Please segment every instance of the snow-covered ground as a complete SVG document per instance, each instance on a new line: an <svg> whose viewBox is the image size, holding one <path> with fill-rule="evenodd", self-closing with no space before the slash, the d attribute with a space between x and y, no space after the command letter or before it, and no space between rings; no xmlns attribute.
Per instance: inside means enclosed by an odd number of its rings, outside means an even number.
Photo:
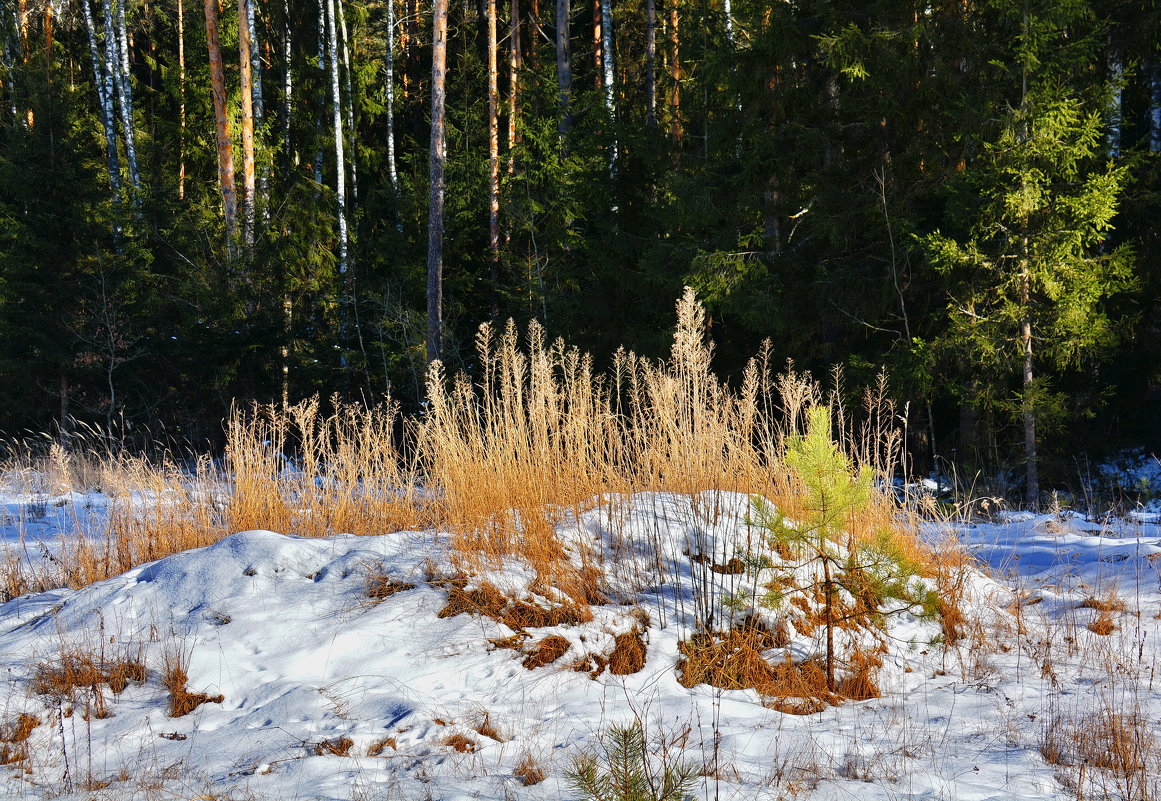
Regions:
<svg viewBox="0 0 1161 801"><path fill-rule="evenodd" d="M938 623L903 610L889 616L882 641L881 698L843 703L806 716L778 711L755 691L681 686L678 648L709 610L721 620L730 610L721 599L751 593L757 572L715 574L687 554L729 557L755 536L749 498L721 494L691 498L646 494L611 501L558 528L562 540L604 558L607 604L593 607L593 620L519 632L489 617L467 613L442 617L451 588L431 578L450 573L449 536L436 531L313 540L264 531L239 532L209 548L178 554L89 587L21 597L0 605L0 740L16 740L18 721L39 720L25 741L0 744L13 762L0 770L4 798L402 799L580 799L566 779L575 754L596 749L610 726L639 721L653 754L706 768L693 797L731 799L1049 799L1157 797L1161 722L1161 690L1156 673L1161 646L1161 527L1148 518L1099 524L1078 517L1017 515L996 523L959 525L952 532L981 563L963 574L965 621L960 641L949 646ZM98 532L106 504L100 495L36 496L0 497L0 537L26 559L48 558L59 536ZM148 672L117 694L104 684L45 694L46 671L79 654L101 664L140 660ZM647 647L644 669L624 676L591 669L612 652L617 637L638 630ZM213 697L183 717L171 717L164 666L187 661L187 690ZM551 590L530 585L528 572L516 564L476 579L551 606ZM568 640L565 655L533 670L523 666L538 643L551 634ZM777 650L801 658L821 650L821 629L805 635L795 627ZM368 598L368 577L396 582L394 595ZM539 766L546 778L527 787L517 775L519 764ZM1117 732L1127 732L1138 757L1117 762L1127 743ZM1114 627L1107 635L1089 630L1103 618ZM933 526L924 534L938 540L948 528ZM804 570L781 563L763 570Z"/></svg>

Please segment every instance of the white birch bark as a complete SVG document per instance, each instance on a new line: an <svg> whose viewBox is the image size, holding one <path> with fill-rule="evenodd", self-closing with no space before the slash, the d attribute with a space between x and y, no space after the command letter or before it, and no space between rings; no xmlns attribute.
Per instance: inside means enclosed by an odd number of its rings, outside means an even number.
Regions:
<svg viewBox="0 0 1161 801"><path fill-rule="evenodd" d="M317 185L321 186L323 182L323 174L324 156L322 140L322 133L323 129L322 116L325 109L325 98L319 97L319 104L316 114L316 128L315 181ZM317 66L322 78L326 77L326 15L325 0L318 0L318 15ZM317 190L315 195L316 201L318 196Z"/></svg>
<svg viewBox="0 0 1161 801"><path fill-rule="evenodd" d="M112 195L115 202L119 202L121 190L119 160L116 139L115 119L113 111L113 102L109 76L106 69L106 63L102 58L93 17L88 0L81 0L85 20L102 123L106 140L106 160Z"/></svg>
<svg viewBox="0 0 1161 801"><path fill-rule="evenodd" d="M337 11L337 19L340 37L339 43L345 80L346 95L343 106L346 116L346 128L350 134L351 140L347 158L347 166L350 171L351 184L348 203L353 204L357 202L358 191L357 170L357 151L355 145L355 119L353 105L353 92L349 42L347 30L343 0L334 0Z"/></svg>
<svg viewBox="0 0 1161 801"><path fill-rule="evenodd" d="M613 27L611 11L611 0L600 0L603 73L603 86L605 98L605 104L611 126L615 126L616 117L615 98L615 83L613 41ZM615 135L610 146L609 162L608 167L610 174L615 174L618 155L618 144Z"/></svg>
<svg viewBox="0 0 1161 801"><path fill-rule="evenodd" d="M284 73L283 77L282 128L284 157L287 165L296 162L292 150L291 132L293 85L292 49L293 45L290 23L290 13L289 0L283 0L284 25L283 34L283 59Z"/></svg>
<svg viewBox="0 0 1161 801"><path fill-rule="evenodd" d="M247 0L246 7L248 31L250 40L250 55L252 90L252 97L254 124L256 130L261 127L264 116L264 109L262 83L262 66L260 54L260 42L257 35L256 18L256 7L258 0Z"/></svg>
<svg viewBox="0 0 1161 801"><path fill-rule="evenodd" d="M394 0L387 0L387 46L385 64L387 148L388 172L393 192L398 196L399 188L395 149L394 82L395 40L395 31L396 25Z"/></svg>
<svg viewBox="0 0 1161 801"><path fill-rule="evenodd" d="M122 127L122 135L125 143L126 159L134 203L140 203L137 193L140 188L140 178L136 156L134 118L127 38L125 0L117 0L115 4L116 12L115 24L117 49L113 60L114 82L116 87ZM107 10L109 0L105 0Z"/></svg>
<svg viewBox="0 0 1161 801"><path fill-rule="evenodd" d="M338 56L338 38L336 28L335 0L326 0L326 31L328 39L328 64L330 68L330 85L332 100L334 140L338 234L339 240L339 274L346 276L348 267L348 238L346 208L346 175L343 139L342 100L341 95Z"/></svg>

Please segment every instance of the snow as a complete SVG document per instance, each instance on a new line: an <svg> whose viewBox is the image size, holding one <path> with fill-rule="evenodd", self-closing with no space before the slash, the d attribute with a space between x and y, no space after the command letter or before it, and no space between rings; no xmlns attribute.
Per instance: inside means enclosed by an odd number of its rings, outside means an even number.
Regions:
<svg viewBox="0 0 1161 801"><path fill-rule="evenodd" d="M599 499L587 513L561 521L557 533L575 557L588 552L604 565L606 605L594 606L590 622L530 630L522 652L492 643L517 632L481 614L440 617L450 589L431 577L451 574L450 534L435 531L309 539L267 531L238 532L209 547L172 556L80 590L53 590L0 604L0 730L22 712L41 718L27 743L28 759L0 768L1 796L14 799L246 798L267 799L573 799L566 775L573 755L595 747L610 725L641 721L653 752L711 768L696 788L696 799L1076 799L1078 767L1047 762L1041 748L1054 733L1098 728L1103 713L1138 715L1147 734L1161 726L1161 691L1154 684L1161 630L1161 526L1140 518L1099 524L1078 516L1021 514L999 522L928 527L932 541L954 534L981 563L963 574L969 624L958 644L945 643L938 623L903 610L889 616L886 632L850 634L843 648L883 641L882 697L797 716L773 710L756 691L680 685L678 642L690 637L702 615L731 618L722 596L755 593L762 573L716 574L707 565L753 549L760 537L750 499L725 492L688 497L647 493ZM99 536L109 502L98 494L57 496L11 493L0 498L1 540L32 560L66 536ZM100 688L111 715L98 718L93 689L83 686L64 698L36 694L37 671L78 651L111 659L141 654L149 675L119 694ZM615 637L641 625L641 609L648 613L645 668L628 676L568 669L582 655L610 653ZM223 698L172 719L162 678L165 663L180 654L188 658L188 689ZM557 599L535 594L532 567L515 561L481 570L471 581L550 605ZM547 634L567 638L571 650L558 661L529 671L521 665L528 649ZM1117 629L1104 637L1086 628L1103 613L1081 603L1115 596L1126 608L1111 613ZM792 628L786 650L799 660L820 653L822 634L802 635ZM368 574L414 586L379 600L366 597ZM526 756L544 768L546 781L526 788L513 773ZM786 560L763 570L809 577L815 566ZM762 611L771 622L798 614L790 603ZM457 733L474 741L476 751L458 752L447 741ZM318 746L347 737L352 744L342 757ZM1086 775L1104 777L1109 797L1118 797L1113 776L1094 767ZM498 737L480 734L485 720ZM708 554L703 566L688 554Z"/></svg>

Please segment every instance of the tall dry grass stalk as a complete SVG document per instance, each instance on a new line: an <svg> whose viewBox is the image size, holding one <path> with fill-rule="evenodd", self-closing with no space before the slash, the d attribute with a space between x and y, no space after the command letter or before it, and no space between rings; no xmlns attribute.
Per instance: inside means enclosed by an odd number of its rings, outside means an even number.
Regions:
<svg viewBox="0 0 1161 801"><path fill-rule="evenodd" d="M437 362L428 373L428 408L421 417L403 420L392 401L369 408L332 399L326 412L317 397L289 407L256 405L235 410L226 422L227 448L221 465L202 457L191 468L166 457L152 459L106 454L84 468L110 499L109 532L105 538L70 537L53 556L68 584L86 584L177 551L208 544L234 531L261 528L302 535L369 534L436 526L452 529L456 551L468 562L519 554L535 567L543 579L579 601L594 594L588 555L568 553L553 528L565 516L643 489L691 494L710 489L762 495L794 517L802 494L782 462L787 437L802 432L808 409L829 402L849 453L886 476L894 472L901 448L884 382L868 391L862 412L848 415L835 391L827 395L808 374L773 369L769 344L747 366L737 389L715 378L703 309L689 289L677 304L677 325L669 359L656 362L619 350L607 375L596 375L591 357L558 341L548 343L544 330L533 322L523 342L512 322L499 335L485 324L476 339L480 371L475 381L463 374L449 378ZM892 497L884 493L848 524L855 537L897 528L899 510ZM8 468L73 476L75 456L56 446L44 458ZM50 585L54 577L29 575L31 560L9 559L4 571L8 591Z"/></svg>

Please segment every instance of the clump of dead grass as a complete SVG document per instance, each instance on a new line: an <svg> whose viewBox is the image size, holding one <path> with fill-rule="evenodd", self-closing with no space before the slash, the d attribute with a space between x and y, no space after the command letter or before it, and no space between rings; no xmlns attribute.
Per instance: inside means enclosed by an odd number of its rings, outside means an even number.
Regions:
<svg viewBox="0 0 1161 801"><path fill-rule="evenodd" d="M532 786L540 783L544 781L547 775L544 769L536 758L530 752L525 752L513 770L514 777L520 780L523 786Z"/></svg>
<svg viewBox="0 0 1161 801"><path fill-rule="evenodd" d="M162 684L170 695L169 712L171 718L185 717L204 703L222 703L225 697L221 694L215 695L199 692L190 692L187 686L190 657L189 651L181 647L166 648L164 668L162 674Z"/></svg>
<svg viewBox="0 0 1161 801"><path fill-rule="evenodd" d="M353 740L349 737L344 736L336 738L321 741L314 746L312 750L314 755L319 756L331 755L336 756L348 756L351 748L354 744Z"/></svg>

